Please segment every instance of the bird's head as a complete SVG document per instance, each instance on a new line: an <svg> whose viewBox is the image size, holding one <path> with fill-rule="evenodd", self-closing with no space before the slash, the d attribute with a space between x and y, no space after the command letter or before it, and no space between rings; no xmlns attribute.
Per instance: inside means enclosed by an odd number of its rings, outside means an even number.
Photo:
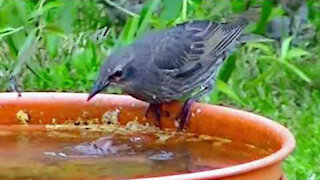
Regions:
<svg viewBox="0 0 320 180"><path fill-rule="evenodd" d="M103 64L100 69L100 72L98 78L91 91L88 97L88 101L108 86L111 85L121 85L125 83L131 76L133 76L136 70L134 67L130 66L129 62L133 59L133 55L132 51L128 48L126 48L126 49L114 52L108 58Z"/></svg>

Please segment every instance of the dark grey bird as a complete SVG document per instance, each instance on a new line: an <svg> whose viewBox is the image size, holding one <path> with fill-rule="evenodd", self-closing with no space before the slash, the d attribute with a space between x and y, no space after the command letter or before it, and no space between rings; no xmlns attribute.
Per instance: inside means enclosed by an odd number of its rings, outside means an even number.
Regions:
<svg viewBox="0 0 320 180"><path fill-rule="evenodd" d="M216 75L224 60L234 51L236 46L251 40L256 40L255 36L243 35L242 33L247 23L246 21L231 23L219 23L207 21L194 21L184 23L168 29L155 31L149 33L134 43L112 53L101 67L99 76L87 100L89 100L106 87L110 85L116 85L121 88L128 94L136 98L150 103L146 116L151 109L156 111L160 117L159 108L162 103L168 103L187 95L194 94L185 102L179 117L179 129L182 130L187 123L190 115L189 109L191 104L212 89Z"/></svg>

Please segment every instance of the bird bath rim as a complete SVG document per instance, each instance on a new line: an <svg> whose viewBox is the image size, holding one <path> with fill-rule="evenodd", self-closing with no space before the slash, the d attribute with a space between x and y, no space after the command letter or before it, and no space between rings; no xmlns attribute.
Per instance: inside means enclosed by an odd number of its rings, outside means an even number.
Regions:
<svg viewBox="0 0 320 180"><path fill-rule="evenodd" d="M288 156L293 150L295 146L295 141L294 137L290 132L290 131L283 126L267 118L251 113L231 108L214 105L195 103L192 108L194 112L194 109L201 108L203 114L212 114L216 111L222 111L227 114L231 114L235 116L240 116L247 119L251 123L267 128L277 135L281 144L281 148L270 155L260 159L246 163L241 164L225 168L191 173L166 176L158 177L140 178L146 180L155 180L174 179L178 180L197 179L205 179L210 178L215 179L228 177L243 174L252 171L254 171L278 164ZM146 108L148 104L126 95L109 95L103 94L97 95L93 101L87 102L86 101L88 94L84 93L67 93L45 92L28 92L26 93L22 93L22 97L17 97L17 93L0 93L0 115L4 114L3 109L8 104L22 105L25 103L39 103L39 101L45 103L59 103L63 102L68 103L68 101L75 103L81 103L81 105L86 105L85 103L93 105L99 101L106 99L112 100L125 106L134 104L136 108ZM1 118L0 121L0 128L7 125L1 125Z"/></svg>

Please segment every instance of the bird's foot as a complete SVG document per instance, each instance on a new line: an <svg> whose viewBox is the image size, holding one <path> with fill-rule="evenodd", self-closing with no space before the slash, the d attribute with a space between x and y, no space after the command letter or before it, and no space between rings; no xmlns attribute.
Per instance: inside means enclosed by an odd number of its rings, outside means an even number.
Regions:
<svg viewBox="0 0 320 180"><path fill-rule="evenodd" d="M152 110L155 114L156 118L155 125L160 128L161 128L161 105L159 104L150 104L147 110L145 115L147 118L150 117L150 114Z"/></svg>
<svg viewBox="0 0 320 180"><path fill-rule="evenodd" d="M191 112L190 110L191 106L195 101L194 99L190 99L188 100L184 103L184 104L180 113L177 119L179 124L178 125L178 130L181 131L185 128L188 123L190 118Z"/></svg>

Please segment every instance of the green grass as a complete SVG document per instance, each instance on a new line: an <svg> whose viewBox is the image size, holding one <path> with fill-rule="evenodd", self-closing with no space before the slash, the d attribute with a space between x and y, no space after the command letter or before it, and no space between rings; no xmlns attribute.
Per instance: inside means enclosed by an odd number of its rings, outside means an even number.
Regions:
<svg viewBox="0 0 320 180"><path fill-rule="evenodd" d="M96 77L100 64L112 49L132 42L152 27L159 29L169 27L188 20L201 19L223 21L229 16L243 11L247 6L262 5L262 16L257 24L250 26L248 31L263 32L266 22L276 16L283 14L280 6L270 4L269 0L249 2L234 0L155 0L144 3L141 12L124 12L120 9L108 7L95 1L86 1L82 2L58 0L45 1L23 0L0 0L0 90L7 91L10 74L17 75L22 88L27 91L63 91L88 92ZM219 75L219 79L215 91L205 99L211 103L221 104L236 107L269 117L281 123L290 129L296 137L297 143L297 148L285 162L284 167L290 180L313 180L320 179L320 82L319 78L320 66L319 52L320 46L316 37L311 40L308 47L291 45L291 38L286 39L279 47L269 43L263 44L256 43L248 44L242 48L226 62ZM318 30L320 26L320 3L316 1L309 1L310 10L309 21ZM111 27L103 37L105 26ZM36 72L37 76L27 68L26 64Z"/></svg>

